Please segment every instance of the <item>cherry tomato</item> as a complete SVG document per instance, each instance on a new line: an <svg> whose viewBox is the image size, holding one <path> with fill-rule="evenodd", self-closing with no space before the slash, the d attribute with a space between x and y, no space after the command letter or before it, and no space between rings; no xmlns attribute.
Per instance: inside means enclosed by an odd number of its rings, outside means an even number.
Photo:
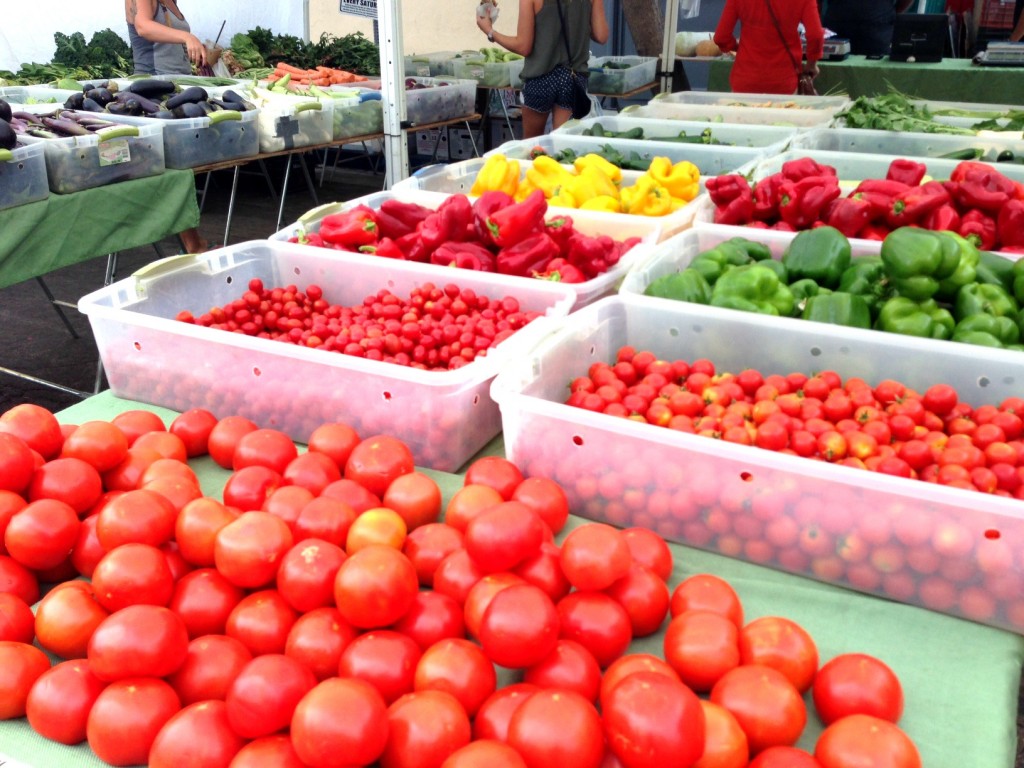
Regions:
<svg viewBox="0 0 1024 768"><path fill-rule="evenodd" d="M154 546L139 544L122 544L107 552L101 559L94 570L92 583L97 601L108 611L113 612L130 605L143 604L165 606L169 603L175 588L174 580L165 554Z"/></svg>
<svg viewBox="0 0 1024 768"><path fill-rule="evenodd" d="M580 590L604 590L626 575L632 562L632 558L626 538L620 530L604 523L587 523L572 530L562 543L560 556L563 571L572 585Z"/></svg>
<svg viewBox="0 0 1024 768"><path fill-rule="evenodd" d="M55 567L66 559L77 541L80 522L74 509L65 502L54 499L41 499L30 503L18 511L11 517L4 535L5 546L11 557L27 568L41 570Z"/></svg>
<svg viewBox="0 0 1024 768"><path fill-rule="evenodd" d="M483 511L468 522L465 531L465 548L476 565L487 574L509 570L537 554L545 537L545 525L536 512L520 502L505 501Z"/></svg>
<svg viewBox="0 0 1024 768"><path fill-rule="evenodd" d="M23 717L26 712L26 703L31 689L41 675L50 669L50 662L45 653L31 644L5 640L0 642L0 721Z"/></svg>
<svg viewBox="0 0 1024 768"><path fill-rule="evenodd" d="M870 765L882 768L919 768L923 765L920 755L912 740L896 725L886 720L862 714L855 714L841 718L830 725L820 735L815 748L815 757L824 768L853 768L857 766Z"/></svg>
<svg viewBox="0 0 1024 768"><path fill-rule="evenodd" d="M533 477L524 479L514 489L510 499L524 504L536 512L552 532L557 534L565 527L569 513L569 505L568 498L563 488L556 481L543 477Z"/></svg>
<svg viewBox="0 0 1024 768"><path fill-rule="evenodd" d="M739 632L739 645L741 663L746 665L757 664L771 667L782 672L802 694L811 687L818 668L818 653L816 645L808 632L795 622L783 617L765 616L749 622Z"/></svg>
<svg viewBox="0 0 1024 768"><path fill-rule="evenodd" d="M807 720L806 707L798 691L784 674L772 668L759 665L743 665L728 671L720 678L711 691L710 700L729 710L735 717L746 734L751 754L755 754L771 746L792 746L800 737Z"/></svg>
<svg viewBox="0 0 1024 768"><path fill-rule="evenodd" d="M225 627L225 634L240 640L255 656L268 653L283 654L288 636L297 618L297 613L276 590L268 589L251 593L241 599L228 616Z"/></svg>
<svg viewBox="0 0 1024 768"><path fill-rule="evenodd" d="M414 675L414 690L441 690L452 694L460 701L469 716L473 718L485 699L495 691L497 683L496 670L479 646L464 638L453 638L440 641L424 651L417 664Z"/></svg>
<svg viewBox="0 0 1024 768"><path fill-rule="evenodd" d="M161 728L180 708L178 697L171 686L163 680L147 677L136 677L119 680L108 685L97 697L88 715L86 730L89 746L99 759L114 765L131 765L147 763L151 746Z"/></svg>
<svg viewBox="0 0 1024 768"><path fill-rule="evenodd" d="M465 625L462 607L450 596L434 591L419 591L416 596L412 605L405 615L394 624L391 628L413 639L422 651L444 638L465 637Z"/></svg>
<svg viewBox="0 0 1024 768"><path fill-rule="evenodd" d="M828 725L845 716L855 714L869 715L896 723L902 715L904 698L900 681L891 668L878 658L866 654L850 653L838 655L822 666L814 680L813 693L815 708L823 722Z"/></svg>
<svg viewBox="0 0 1024 768"><path fill-rule="evenodd" d="M693 768L747 768L749 759L749 751L746 735L733 715L723 707L702 699L700 703L704 713L705 729L704 750L699 760L694 764Z"/></svg>
<svg viewBox="0 0 1024 768"><path fill-rule="evenodd" d="M528 697L512 714L508 728L508 744L522 755L528 766L539 768L553 768L572 765L576 768L598 768L604 755L604 737L601 718L593 704L576 692L553 689L539 691Z"/></svg>
<svg viewBox="0 0 1024 768"><path fill-rule="evenodd" d="M312 671L298 661L282 654L271 653L255 657L244 666L228 687L225 698L227 720L236 733L248 739L271 735L288 727L298 703L317 683Z"/></svg>
<svg viewBox="0 0 1024 768"><path fill-rule="evenodd" d="M285 655L297 660L307 666L314 674L318 681L337 675L341 656L346 647L357 638L358 632L345 621L335 607L320 607L312 610L300 616L292 626L286 640Z"/></svg>
<svg viewBox="0 0 1024 768"><path fill-rule="evenodd" d="M227 416L216 423L209 431L207 435L207 450L209 454L218 465L225 469L232 469L234 451L242 436L259 428L253 421L241 416Z"/></svg>
<svg viewBox="0 0 1024 768"><path fill-rule="evenodd" d="M719 614L708 611L691 610L683 613L671 620L666 631L663 643L665 658L683 682L698 692L709 692L724 674L737 667L741 662L737 628L729 619Z"/></svg>
<svg viewBox="0 0 1024 768"><path fill-rule="evenodd" d="M57 457L61 449L63 438L60 425L53 413L41 406L28 403L16 405L0 414L0 433L15 435L20 438L32 449L36 451L47 461Z"/></svg>
<svg viewBox="0 0 1024 768"><path fill-rule="evenodd" d="M736 592L725 580L711 574L696 574L680 582L672 592L670 604L670 613L674 617L688 610L706 610L718 613L727 617L740 629L743 625L743 610L741 602Z"/></svg>
<svg viewBox="0 0 1024 768"><path fill-rule="evenodd" d="M96 599L93 587L87 582L76 581L51 590L40 602L36 612L35 629L38 643L41 647L63 659L86 658L89 641L95 630L110 614Z"/></svg>
<svg viewBox="0 0 1024 768"><path fill-rule="evenodd" d="M337 762L339 755L351 765L369 765L377 761L384 752L388 739L388 717L387 706L377 690L367 682L356 679L332 678L320 682L302 698L295 710L291 724L291 736L296 753L303 762L312 765L328 765Z"/></svg>
<svg viewBox="0 0 1024 768"><path fill-rule="evenodd" d="M173 419L167 431L180 438L185 446L187 458L193 458L207 454L209 437L218 420L212 412L201 408L194 408L182 412Z"/></svg>
<svg viewBox="0 0 1024 768"><path fill-rule="evenodd" d="M182 619L168 608L149 605L133 605L124 608L104 619L96 628L89 641L87 657L94 673L107 682L132 677L165 677L175 672L185 660L189 641L187 631Z"/></svg>
<svg viewBox="0 0 1024 768"><path fill-rule="evenodd" d="M35 682L29 691L26 703L27 720L35 732L48 739L69 745L78 744L86 739L86 725L89 712L106 684L92 673L87 663L81 660L69 660L57 664L44 672Z"/></svg>
<svg viewBox="0 0 1024 768"><path fill-rule="evenodd" d="M340 656L337 672L340 676L362 679L373 685L380 693L386 703L390 705L400 697L413 690L416 667L422 655L421 649L410 637L391 630L375 630L363 634L353 639L343 650Z"/></svg>
<svg viewBox="0 0 1024 768"><path fill-rule="evenodd" d="M13 641L31 644L35 638L35 617L30 606L18 595L11 593L0 592L0 641Z"/></svg>
<svg viewBox="0 0 1024 768"><path fill-rule="evenodd" d="M347 558L338 570L334 584L335 603L345 620L356 627L364 629L386 627L398 621L411 607L419 586L415 569L407 557L399 551L391 547L379 545L371 545Z"/></svg>
<svg viewBox="0 0 1024 768"><path fill-rule="evenodd" d="M331 458L339 470L343 470L352 451L360 441L358 433L349 424L335 422L322 424L312 431L307 442L308 451L321 453Z"/></svg>
<svg viewBox="0 0 1024 768"><path fill-rule="evenodd" d="M514 669L530 667L541 662L554 650L559 638L559 616L554 604L545 592L537 587L524 583L511 585L495 594L484 611L476 633L487 656L498 665Z"/></svg>
<svg viewBox="0 0 1024 768"><path fill-rule="evenodd" d="M469 743L471 738L471 727L470 720L460 702L451 694L437 690L426 690L405 694L392 703L388 710L389 735L386 748L380 759L381 768L426 768L439 765L455 751Z"/></svg>
<svg viewBox="0 0 1024 768"><path fill-rule="evenodd" d="M214 568L200 568L187 574L177 581L168 607L182 618L185 624L190 638L195 638L210 634L223 634L229 616L244 596L244 592L230 582Z"/></svg>
<svg viewBox="0 0 1024 768"><path fill-rule="evenodd" d="M525 670L523 678L524 682L533 684L541 688L555 688L574 691L593 703L597 701L601 683L601 669L592 653L580 644L563 638L558 640L554 649L547 656Z"/></svg>
<svg viewBox="0 0 1024 768"><path fill-rule="evenodd" d="M397 477L389 484L382 497L383 506L392 509L401 516L410 532L429 523L436 523L440 515L442 502L441 491L436 481L428 475L415 471Z"/></svg>
<svg viewBox="0 0 1024 768"><path fill-rule="evenodd" d="M516 488L524 479L523 474L514 463L502 457L492 456L487 456L475 460L467 467L464 479L464 484L479 484L488 486L498 491L502 498L507 501L511 499Z"/></svg>
<svg viewBox="0 0 1024 768"><path fill-rule="evenodd" d="M631 625L629 617L624 608L610 596L600 592L571 592L556 605L561 623L561 636L579 642L593 654L601 667L605 668L626 651L631 640Z"/></svg>
<svg viewBox="0 0 1024 768"><path fill-rule="evenodd" d="M214 549L214 558L217 569L232 583L240 587L254 589L268 585L275 579L282 556L294 545L293 536L285 521L269 513L249 510L221 528L216 535Z"/></svg>
<svg viewBox="0 0 1024 768"><path fill-rule="evenodd" d="M527 768L527 764L515 749L502 742L488 739L474 741L462 747L454 752L441 764L441 768Z"/></svg>
<svg viewBox="0 0 1024 768"><path fill-rule="evenodd" d="M148 758L149 768L176 768L186 764L211 765L228 765L247 741L235 732L228 722L225 702L214 700L189 704L171 717L158 732L152 744Z"/></svg>
<svg viewBox="0 0 1024 768"><path fill-rule="evenodd" d="M207 700L224 700L231 684L243 669L252 659L252 654L239 640L220 634L210 634L193 639L189 643L185 660L175 673L167 678L177 694L183 706Z"/></svg>
<svg viewBox="0 0 1024 768"><path fill-rule="evenodd" d="M344 477L356 481L381 499L391 482L401 475L413 472L415 468L412 452L406 444L397 438L385 435L377 435L363 439L351 451L344 467Z"/></svg>
<svg viewBox="0 0 1024 768"><path fill-rule="evenodd" d="M504 500L498 491L488 485L467 483L454 493L448 503L445 510L445 523L464 533L470 520L486 510L500 503Z"/></svg>
<svg viewBox="0 0 1024 768"><path fill-rule="evenodd" d="M333 587L337 571L346 558L344 551L336 545L317 539L306 539L295 544L281 559L276 579L277 589L288 603L298 612L304 613L315 608L332 605L334 600Z"/></svg>

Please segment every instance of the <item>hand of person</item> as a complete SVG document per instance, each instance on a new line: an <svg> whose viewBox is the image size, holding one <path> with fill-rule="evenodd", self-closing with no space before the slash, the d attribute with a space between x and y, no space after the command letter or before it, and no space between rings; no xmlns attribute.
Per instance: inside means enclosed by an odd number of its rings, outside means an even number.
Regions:
<svg viewBox="0 0 1024 768"><path fill-rule="evenodd" d="M806 64L803 70L804 74L809 74L812 78L816 78L820 73L820 71L817 62Z"/></svg>
<svg viewBox="0 0 1024 768"><path fill-rule="evenodd" d="M476 23L479 29L484 32L485 36L491 34L493 30L493 23L489 16L490 15L481 16L476 14Z"/></svg>
<svg viewBox="0 0 1024 768"><path fill-rule="evenodd" d="M204 44L194 35L190 34L185 44L188 56L191 61L200 66L206 64L206 49Z"/></svg>

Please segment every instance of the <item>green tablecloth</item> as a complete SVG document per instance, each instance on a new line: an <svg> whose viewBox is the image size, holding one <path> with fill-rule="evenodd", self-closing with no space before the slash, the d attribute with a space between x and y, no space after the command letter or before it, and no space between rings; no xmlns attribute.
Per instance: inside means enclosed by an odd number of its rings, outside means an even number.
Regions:
<svg viewBox="0 0 1024 768"><path fill-rule="evenodd" d="M0 288L51 272L56 269L99 256L152 243L198 224L200 216L197 202L194 175L191 170L168 170L156 176L121 182L66 195L51 195L45 200L0 211Z"/></svg>
<svg viewBox="0 0 1024 768"><path fill-rule="evenodd" d="M846 92L853 98L864 95L875 95L887 92L890 84L901 92L921 99L981 103L1024 103L1024 67L995 67L974 65L970 59L947 59L934 63L918 63L894 62L887 59L869 60L862 56L849 56L845 61L820 61L820 74L815 82L818 93ZM731 58L712 61L707 90L716 91L730 91L729 76L732 64Z"/></svg>
<svg viewBox="0 0 1024 768"><path fill-rule="evenodd" d="M906 703L902 725L919 746L927 768L1013 768L1015 755L1017 695L1024 652L1024 637L913 607L890 602L682 546L671 545L676 563L671 585L692 574L710 571L730 581L743 601L747 619L765 615L781 615L800 622L817 641L822 662L842 652L864 652L876 655L892 666L904 684ZM103 765L84 744L71 748L36 737L24 719L0 722L0 762L10 758L38 768ZM63 423L78 423L95 419L109 420L124 409L148 407L170 423L174 412L112 397L108 392L90 398L58 414ZM207 495L219 496L228 474L207 458L192 461ZM428 471L440 484L446 502L463 481L459 475ZM821 728L807 697L811 715L799 745L811 751ZM632 650L661 654L661 634L635 642ZM502 444L499 436L483 453L500 453ZM572 517L570 524L583 522Z"/></svg>

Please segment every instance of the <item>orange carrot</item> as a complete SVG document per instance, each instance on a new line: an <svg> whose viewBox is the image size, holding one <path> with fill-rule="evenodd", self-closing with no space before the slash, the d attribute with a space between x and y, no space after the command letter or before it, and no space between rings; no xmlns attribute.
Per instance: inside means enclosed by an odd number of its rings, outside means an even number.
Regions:
<svg viewBox="0 0 1024 768"><path fill-rule="evenodd" d="M307 74L307 70L295 66L282 61L280 61L275 65L275 69L282 72L297 75Z"/></svg>

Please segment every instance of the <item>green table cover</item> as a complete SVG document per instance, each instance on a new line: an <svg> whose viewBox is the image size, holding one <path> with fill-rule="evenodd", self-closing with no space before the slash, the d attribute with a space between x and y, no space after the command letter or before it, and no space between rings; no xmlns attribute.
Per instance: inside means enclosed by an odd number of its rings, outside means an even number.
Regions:
<svg viewBox="0 0 1024 768"><path fill-rule="evenodd" d="M895 603L690 548L673 544L674 572L670 586L695 573L711 572L730 581L742 599L747 620L766 615L781 615L801 623L817 642L822 663L842 652L874 653L897 672L905 689L905 712L900 724L916 742L927 768L1013 768L1015 755L1017 696L1024 650L1024 637L914 607ZM36 736L24 719L0 722L0 762L7 766L29 765L44 768L105 765L83 744L71 748ZM168 425L176 414L172 411L116 398L106 391L57 414L62 422L73 424L97 419L109 420L126 409L147 408L159 414ZM192 462L206 494L218 497L229 474L206 457ZM461 475L426 470L441 486L445 503L462 484ZM808 694L809 720L799 746L811 752L821 729ZM662 654L662 634L635 641L631 650ZM501 454L502 444L500 436L480 454ZM570 526L585 522L573 516Z"/></svg>
<svg viewBox="0 0 1024 768"><path fill-rule="evenodd" d="M0 211L0 289L54 270L103 255L149 244L188 228L198 226L200 216L197 202L194 175L191 170L166 170L159 175L120 182L65 195L52 194L44 200Z"/></svg>
<svg viewBox="0 0 1024 768"><path fill-rule="evenodd" d="M971 59L947 59L934 63L920 63L894 62L887 59L868 60L864 56L851 56L841 61L823 61L819 63L820 74L814 83L819 94L825 94L845 92L853 98L887 93L891 86L905 94L922 99L976 103L1018 104L1024 102L1024 67L999 67L974 65ZM730 91L729 76L732 64L732 58L712 61L709 74L708 91Z"/></svg>

